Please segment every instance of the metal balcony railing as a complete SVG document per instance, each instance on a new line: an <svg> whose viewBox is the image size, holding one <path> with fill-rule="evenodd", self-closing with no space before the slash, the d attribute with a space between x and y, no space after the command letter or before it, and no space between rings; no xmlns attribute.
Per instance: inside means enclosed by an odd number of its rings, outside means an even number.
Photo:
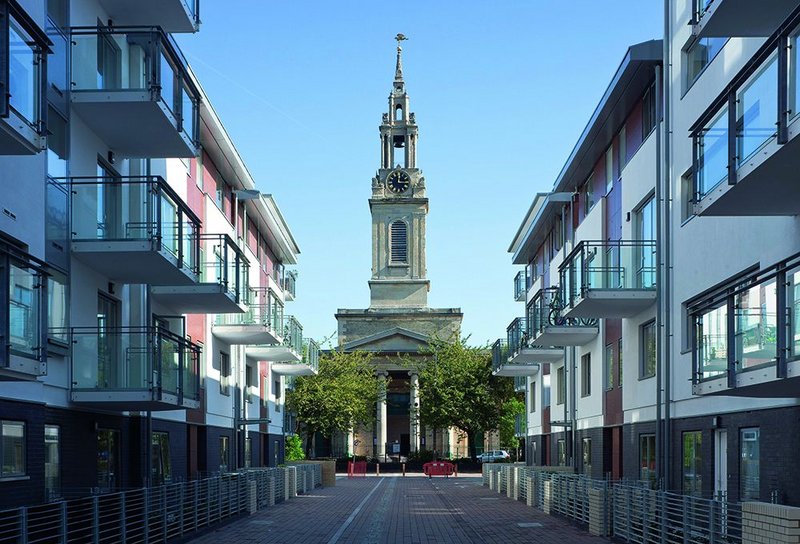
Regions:
<svg viewBox="0 0 800 544"><path fill-rule="evenodd" d="M526 414L515 414L514 427L515 432L515 436L519 438L524 438L527 434L527 419Z"/></svg>
<svg viewBox="0 0 800 544"><path fill-rule="evenodd" d="M499 370L503 365L507 364L509 353L507 343L505 339L498 339L492 346L492 365L493 371Z"/></svg>
<svg viewBox="0 0 800 544"><path fill-rule="evenodd" d="M109 327L100 326L71 328L70 333L71 340L72 392L107 392L146 391L152 393L153 398L160 399L165 394L176 397L178 406L185 400L198 400L200 385L200 346L161 327Z"/></svg>
<svg viewBox="0 0 800 544"><path fill-rule="evenodd" d="M320 349L318 343L314 340L310 338L306 338L304 341L303 352L303 364L307 366L316 374L319 368L319 361Z"/></svg>
<svg viewBox="0 0 800 544"><path fill-rule="evenodd" d="M507 328L507 343L510 357L511 356L523 349L528 347L529 334L528 321L526 317L518 317L520 318L515 318Z"/></svg>
<svg viewBox="0 0 800 544"><path fill-rule="evenodd" d="M283 279L283 288L285 297L289 299L294 300L296 293L297 272L293 270L286 273Z"/></svg>
<svg viewBox="0 0 800 544"><path fill-rule="evenodd" d="M122 177L75 177L67 179L71 192L71 218L72 242L105 241L149 241L153 251L165 251L175 259L178 267L197 277L199 273L200 231L201 221L173 189L159 176L126 176Z"/></svg>
<svg viewBox="0 0 800 544"><path fill-rule="evenodd" d="M522 270L517 273L514 278L514 295L515 301L525 301L527 293L528 284L528 280L526 271Z"/></svg>
<svg viewBox="0 0 800 544"><path fill-rule="evenodd" d="M619 290L654 290L656 271L656 242L651 240L619 241L581 241L567 256L559 268L561 289L560 298L566 307L572 307L592 289Z"/></svg>
<svg viewBox="0 0 800 544"><path fill-rule="evenodd" d="M238 303L247 301L249 292L249 263L244 253L230 236L223 234L200 234L201 260L199 268L200 283L214 283L222 285L227 293Z"/></svg>
<svg viewBox="0 0 800 544"><path fill-rule="evenodd" d="M186 136L197 147L199 143L199 110L200 92L189 77L188 63L173 39L159 27L102 27L75 27L71 28L72 92L77 94L101 91L107 95L123 97L123 93L142 91L148 92L150 101L163 103L176 121L175 129Z"/></svg>
<svg viewBox="0 0 800 544"><path fill-rule="evenodd" d="M303 353L303 346L302 325L292 316L285 316L283 326L283 345L290 347L294 352L299 354Z"/></svg>
<svg viewBox="0 0 800 544"><path fill-rule="evenodd" d="M542 334L547 327L553 326L557 327L590 326L597 326L597 318L568 318L562 317L563 304L561 294L561 290L558 286L541 288L536 294L528 306L528 318L530 325L529 329L531 338L535 338Z"/></svg>
<svg viewBox="0 0 800 544"><path fill-rule="evenodd" d="M248 307L246 312L239 314L217 314L214 325L256 325L263 326L278 336L282 336L284 329L284 321L283 306L273 291L268 288L250 288L245 301Z"/></svg>

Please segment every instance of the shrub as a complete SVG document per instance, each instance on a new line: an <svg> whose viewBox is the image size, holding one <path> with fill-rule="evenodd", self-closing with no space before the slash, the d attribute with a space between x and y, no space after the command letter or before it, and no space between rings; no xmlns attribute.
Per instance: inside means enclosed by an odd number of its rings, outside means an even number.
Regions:
<svg viewBox="0 0 800 544"><path fill-rule="evenodd" d="M297 461L305 459L305 454L303 450L301 437L295 435L286 436L285 447L285 453L286 461Z"/></svg>

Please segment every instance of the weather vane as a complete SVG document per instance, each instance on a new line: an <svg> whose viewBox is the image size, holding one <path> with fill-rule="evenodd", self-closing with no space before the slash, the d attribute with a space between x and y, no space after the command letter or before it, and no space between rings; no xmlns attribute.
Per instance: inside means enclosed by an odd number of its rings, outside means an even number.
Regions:
<svg viewBox="0 0 800 544"><path fill-rule="evenodd" d="M398 33L395 38L396 42L397 40L397 46L399 50L401 47L400 45L402 41L405 41L409 39L403 34L401 33Z"/></svg>

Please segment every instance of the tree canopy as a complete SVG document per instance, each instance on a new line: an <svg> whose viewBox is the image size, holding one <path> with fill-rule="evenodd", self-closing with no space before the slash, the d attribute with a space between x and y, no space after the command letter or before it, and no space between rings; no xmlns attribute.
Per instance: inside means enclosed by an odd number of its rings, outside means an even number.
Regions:
<svg viewBox="0 0 800 544"><path fill-rule="evenodd" d="M491 372L491 354L487 347L472 347L467 345L467 340L457 337L449 341L434 339L429 344L426 362L416 364L420 375L420 400L419 415L421 423L427 427L442 428L457 427L468 435L470 456L474 458L479 432L499 429L506 401L514 396L513 380L493 376Z"/></svg>
<svg viewBox="0 0 800 544"><path fill-rule="evenodd" d="M378 383L374 375L374 369L370 364L371 355L364 352L345 352L337 350L331 350L321 355L318 374L314 376L302 376L295 379L294 387L287 392L287 407L296 413L299 427L297 431L305 434L307 443L306 450L310 450L311 440L317 431L326 437L331 437L336 432L347 432L358 424L370 424L375 419L375 406L378 396Z"/></svg>

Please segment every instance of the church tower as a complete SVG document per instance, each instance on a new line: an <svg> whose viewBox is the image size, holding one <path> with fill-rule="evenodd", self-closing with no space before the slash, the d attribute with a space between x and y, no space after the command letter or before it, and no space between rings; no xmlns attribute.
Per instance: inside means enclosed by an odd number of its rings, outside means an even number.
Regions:
<svg viewBox="0 0 800 544"><path fill-rule="evenodd" d="M381 158L380 167L372 182L372 195L369 201L372 218L372 274L370 282L370 308L427 308L427 296L430 286L426 276L425 241L428 200L425 195L425 180L417 166L416 160L418 131L414 113L410 112L410 103L403 76L401 42L406 38L398 33L396 69L392 90L389 96L389 112L384 114L380 128Z"/></svg>

